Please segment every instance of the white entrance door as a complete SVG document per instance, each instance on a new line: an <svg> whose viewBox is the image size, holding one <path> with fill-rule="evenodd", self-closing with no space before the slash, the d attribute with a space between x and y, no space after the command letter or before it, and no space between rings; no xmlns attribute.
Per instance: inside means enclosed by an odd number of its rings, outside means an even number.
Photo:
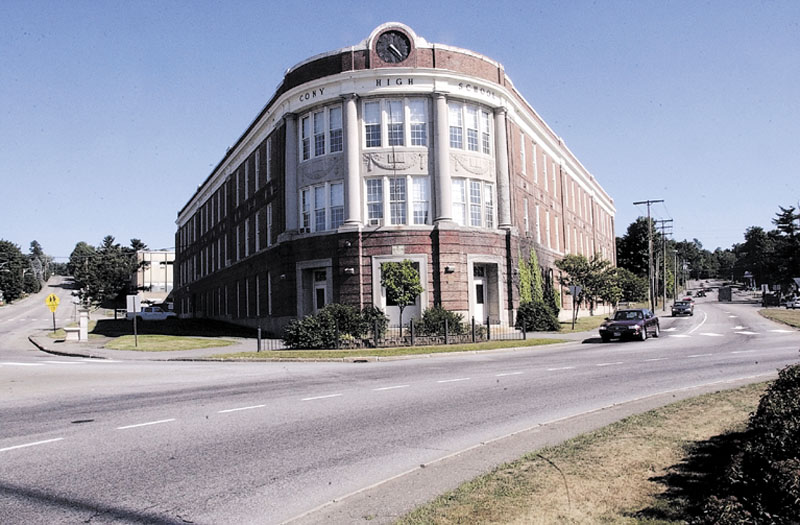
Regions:
<svg viewBox="0 0 800 525"><path fill-rule="evenodd" d="M325 270L314 270L314 295L313 299L314 305L313 309L315 313L324 307L327 302L327 275Z"/></svg>
<svg viewBox="0 0 800 525"><path fill-rule="evenodd" d="M486 303L486 284L485 267L476 265L473 273L474 301L473 310L476 323L482 324L485 323L487 314Z"/></svg>

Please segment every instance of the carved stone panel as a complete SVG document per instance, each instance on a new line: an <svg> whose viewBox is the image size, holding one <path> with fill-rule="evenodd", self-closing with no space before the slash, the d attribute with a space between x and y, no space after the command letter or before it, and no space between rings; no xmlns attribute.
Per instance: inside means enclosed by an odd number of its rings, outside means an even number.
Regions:
<svg viewBox="0 0 800 525"><path fill-rule="evenodd" d="M377 152L362 153L362 159L365 175L376 175L400 173L407 175L413 175L426 174L429 172L427 151L398 152L386 151L381 151Z"/></svg>
<svg viewBox="0 0 800 525"><path fill-rule="evenodd" d="M451 176L456 177L480 178L490 181L494 181L495 177L495 168L494 159L471 155L450 151L450 158Z"/></svg>
<svg viewBox="0 0 800 525"><path fill-rule="evenodd" d="M342 155L329 155L300 163L298 167L298 187L302 187L315 184L331 181L335 181L343 179L344 175L343 159Z"/></svg>

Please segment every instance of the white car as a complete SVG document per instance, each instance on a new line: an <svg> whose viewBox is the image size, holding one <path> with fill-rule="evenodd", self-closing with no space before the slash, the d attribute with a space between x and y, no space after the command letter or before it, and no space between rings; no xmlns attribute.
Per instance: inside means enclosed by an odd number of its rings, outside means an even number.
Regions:
<svg viewBox="0 0 800 525"><path fill-rule="evenodd" d="M800 308L800 298L796 298L794 299L790 299L785 302L785 308L790 309L788 308L795 309Z"/></svg>
<svg viewBox="0 0 800 525"><path fill-rule="evenodd" d="M171 318L176 317L176 313L165 311L159 307L143 307L140 312L135 314L139 319L147 321L159 321ZM135 312L127 312L126 318L132 320Z"/></svg>

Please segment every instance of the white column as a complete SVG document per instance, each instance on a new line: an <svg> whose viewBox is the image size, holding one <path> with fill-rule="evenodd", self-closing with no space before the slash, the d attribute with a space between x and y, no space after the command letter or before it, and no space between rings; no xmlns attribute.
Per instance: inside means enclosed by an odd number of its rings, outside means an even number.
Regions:
<svg viewBox="0 0 800 525"><path fill-rule="evenodd" d="M349 229L360 228L362 221L361 183L359 155L360 152L359 141L360 132L357 114L357 96L354 94L344 95L344 116L343 123L345 139L344 144L345 176L345 214L344 227Z"/></svg>
<svg viewBox="0 0 800 525"><path fill-rule="evenodd" d="M434 145L436 152L435 156L434 171L435 213L435 223L452 222L452 198L451 194L452 188L449 158L450 152L447 99L443 93L434 93L435 108L434 110L435 118Z"/></svg>
<svg viewBox="0 0 800 525"><path fill-rule="evenodd" d="M495 108L494 115L495 141L496 169L498 200L498 216L499 228L506 229L511 228L510 193L510 187L507 134L506 131L506 119L507 111L505 107Z"/></svg>
<svg viewBox="0 0 800 525"><path fill-rule="evenodd" d="M298 140L297 115L289 113L284 117L286 129L285 140L285 212L286 232L295 232L298 228L298 199L297 176L298 152Z"/></svg>

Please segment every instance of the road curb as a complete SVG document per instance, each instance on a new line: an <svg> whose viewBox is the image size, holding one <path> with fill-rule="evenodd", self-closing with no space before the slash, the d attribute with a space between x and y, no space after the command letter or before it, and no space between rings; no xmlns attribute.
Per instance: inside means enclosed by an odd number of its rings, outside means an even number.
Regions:
<svg viewBox="0 0 800 525"><path fill-rule="evenodd" d="M84 354L72 352L63 352L51 349L47 347L43 344L36 340L35 336L28 336L28 340L41 351L49 354L64 357L78 357L83 358L102 359L106 359L105 357L89 354Z"/></svg>

